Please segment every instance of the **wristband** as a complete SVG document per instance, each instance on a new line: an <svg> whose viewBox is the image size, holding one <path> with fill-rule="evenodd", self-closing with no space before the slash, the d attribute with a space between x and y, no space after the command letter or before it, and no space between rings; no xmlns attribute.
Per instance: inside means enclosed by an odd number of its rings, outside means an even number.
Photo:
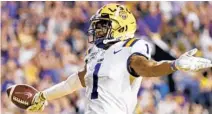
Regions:
<svg viewBox="0 0 212 114"><path fill-rule="evenodd" d="M176 66L175 67L175 62L174 60L171 64L171 68L173 71L177 71L178 70Z"/></svg>

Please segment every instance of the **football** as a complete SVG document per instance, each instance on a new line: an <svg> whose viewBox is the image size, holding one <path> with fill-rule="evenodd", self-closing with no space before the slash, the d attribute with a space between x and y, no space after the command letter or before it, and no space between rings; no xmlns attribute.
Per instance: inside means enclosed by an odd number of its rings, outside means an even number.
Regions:
<svg viewBox="0 0 212 114"><path fill-rule="evenodd" d="M18 107L22 109L27 109L30 105L31 107L31 104L33 101L34 96L38 91L34 88L33 87L28 85L21 84L19 85L14 85L8 88L7 90L7 94L10 100Z"/></svg>

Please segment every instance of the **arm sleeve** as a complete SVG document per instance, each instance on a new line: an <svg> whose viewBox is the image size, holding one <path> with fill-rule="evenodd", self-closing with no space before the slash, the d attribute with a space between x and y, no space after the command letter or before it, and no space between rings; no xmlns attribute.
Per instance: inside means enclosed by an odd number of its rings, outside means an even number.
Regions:
<svg viewBox="0 0 212 114"><path fill-rule="evenodd" d="M73 74L67 78L68 79L51 87L43 91L43 93L47 100L51 100L59 98L71 93L79 89L83 88L83 86L82 86L79 78L78 73L75 73Z"/></svg>

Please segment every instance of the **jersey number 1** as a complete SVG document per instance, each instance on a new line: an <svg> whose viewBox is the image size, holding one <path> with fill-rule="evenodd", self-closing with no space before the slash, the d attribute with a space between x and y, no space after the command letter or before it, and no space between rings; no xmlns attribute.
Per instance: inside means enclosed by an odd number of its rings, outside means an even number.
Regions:
<svg viewBox="0 0 212 114"><path fill-rule="evenodd" d="M98 94L97 90L98 86L98 73L101 66L101 63L97 63L95 66L95 67L93 75L93 87L91 95L91 99L97 99L98 98Z"/></svg>

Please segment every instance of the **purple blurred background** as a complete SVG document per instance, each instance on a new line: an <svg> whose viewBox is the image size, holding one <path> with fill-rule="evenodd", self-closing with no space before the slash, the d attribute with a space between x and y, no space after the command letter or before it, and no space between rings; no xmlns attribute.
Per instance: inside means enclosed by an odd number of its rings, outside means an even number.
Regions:
<svg viewBox="0 0 212 114"><path fill-rule="evenodd" d="M86 51L90 44L87 43L87 30L89 26L89 19L100 7L109 2L49 2L1 2L1 100L1 114L84 114L84 89L57 100L51 101L43 112L35 113L26 112L15 107L9 100L5 92L7 87L14 84L29 84L40 90L47 88L65 79L71 74L81 68L84 64L83 60ZM147 40L152 43L154 60L169 59L156 56L156 51L158 46L171 56L178 57L183 53L193 48L199 48L197 56L202 56L212 60L212 2L185 2L181 1L177 2L135 2L117 2L127 6L135 15L137 22L137 28L136 37ZM175 72L172 76L172 82L170 85L170 79L166 77L158 78L144 78L138 96L138 103L135 114L212 114L212 69L207 69L198 73Z"/></svg>

